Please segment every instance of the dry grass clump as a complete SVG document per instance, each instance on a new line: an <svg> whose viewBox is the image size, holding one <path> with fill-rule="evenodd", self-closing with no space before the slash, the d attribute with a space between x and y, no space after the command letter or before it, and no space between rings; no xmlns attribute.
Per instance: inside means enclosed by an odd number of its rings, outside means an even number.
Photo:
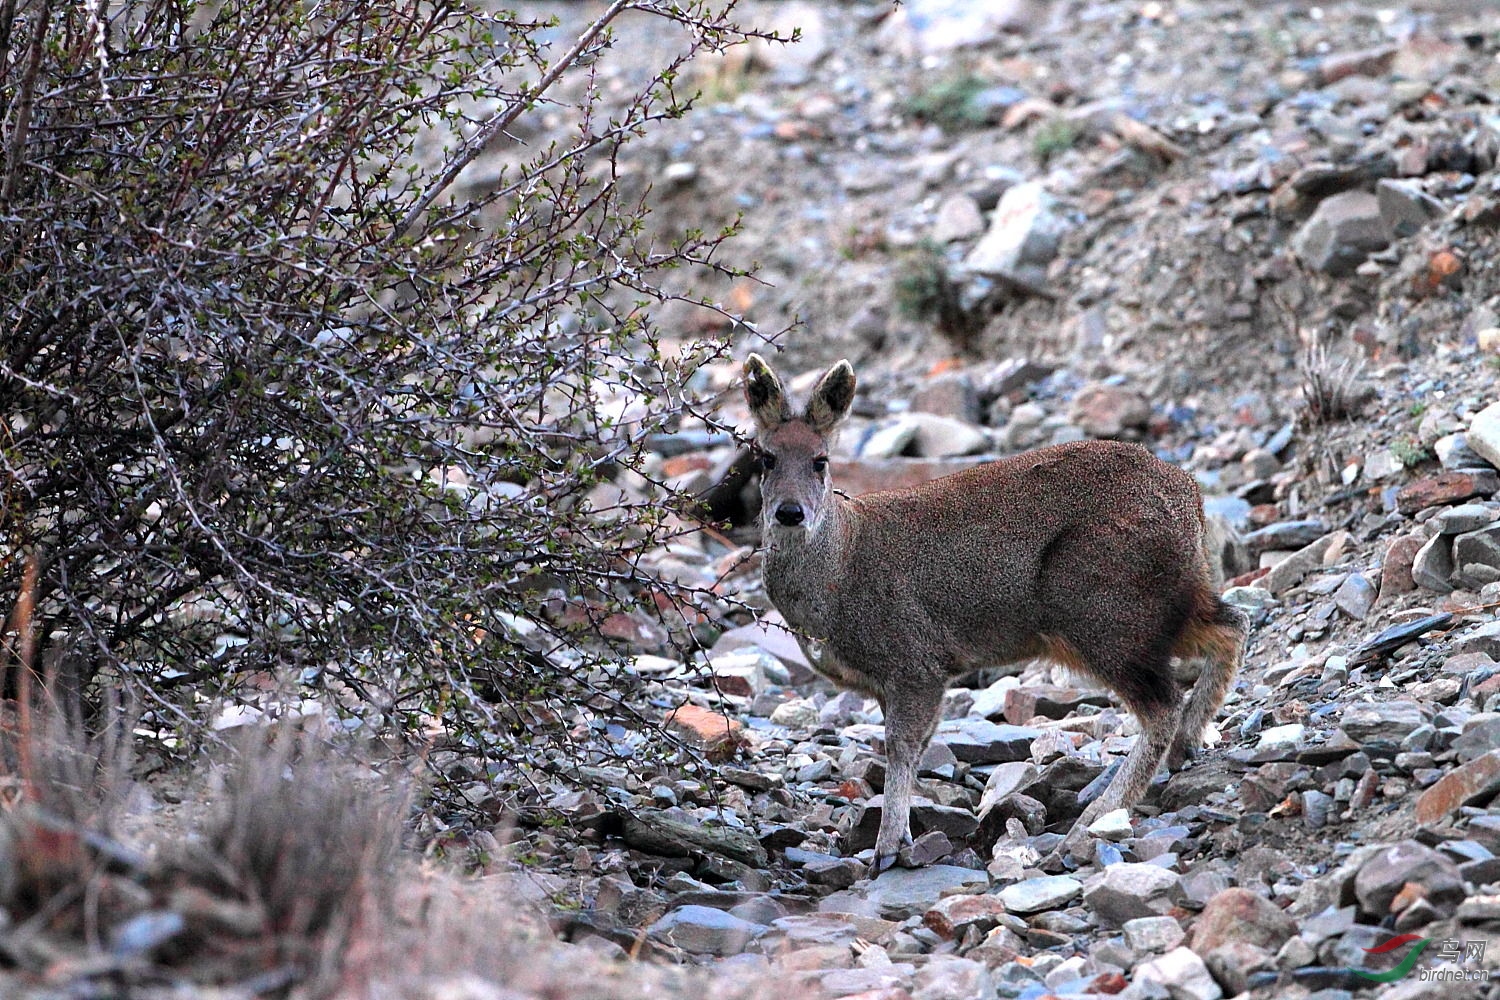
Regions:
<svg viewBox="0 0 1500 1000"><path fill-rule="evenodd" d="M1363 380L1363 364L1357 359L1337 357L1329 352L1321 338L1314 336L1307 341L1300 366L1305 422L1316 427L1356 417L1370 397L1370 390Z"/></svg>
<svg viewBox="0 0 1500 1000"><path fill-rule="evenodd" d="M320 733L288 724L245 728L201 782L202 818L179 824L139 807L147 793L131 777L133 710L114 700L102 717L86 717L78 699L61 696L56 677L37 676L27 586L0 637L0 690L16 696L0 702L0 996L8 1000L164 1000L191 997L302 1000L620 1000L711 995L732 1000L759 1000L773 995L769 976L725 974L621 960L613 944L601 950L556 941L546 921L557 886L537 890L519 877L468 879L424 868L401 848L410 790L405 780L389 780Z"/></svg>
<svg viewBox="0 0 1500 1000"><path fill-rule="evenodd" d="M178 996L184 987L230 987L250 996L333 996L345 983L351 941L375 931L385 914L397 868L405 795L363 774L312 736L281 729L267 744L240 747L222 770L207 817L191 829L155 827L128 844L117 834L124 801L134 786L124 765L123 742L90 737L59 713L38 713L30 733L18 725L5 728L6 759L26 764L9 776L11 793L0 819L0 964L0 996Z"/></svg>
<svg viewBox="0 0 1500 1000"><path fill-rule="evenodd" d="M78 769L101 744L97 742L34 739L27 752L36 769L31 781L12 774L11 793L0 813L0 995L9 1000L215 997L238 1000L639 1000L710 995L731 1000L765 1000L774 994L770 975L747 974L744 965L726 973L623 959L617 947L561 943L546 919L560 886L532 884L523 873L472 879L424 866L400 850L405 794L312 736L283 729L239 748L209 783L214 801L205 819L187 829L153 828L136 847L91 824L105 815L100 809L67 813L49 806L62 794L73 807L86 802L83 786L52 785L50 775ZM122 802L130 780L116 762L93 757L93 774L110 776L90 793ZM6 749L15 751L15 726L4 728Z"/></svg>

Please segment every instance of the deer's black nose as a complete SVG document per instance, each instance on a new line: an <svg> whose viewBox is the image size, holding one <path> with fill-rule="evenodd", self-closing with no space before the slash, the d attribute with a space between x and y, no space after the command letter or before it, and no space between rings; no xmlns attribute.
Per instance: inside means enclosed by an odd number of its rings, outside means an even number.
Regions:
<svg viewBox="0 0 1500 1000"><path fill-rule="evenodd" d="M783 526L796 526L802 524L805 519L805 514L801 505L794 502L782 502L775 510L776 521Z"/></svg>

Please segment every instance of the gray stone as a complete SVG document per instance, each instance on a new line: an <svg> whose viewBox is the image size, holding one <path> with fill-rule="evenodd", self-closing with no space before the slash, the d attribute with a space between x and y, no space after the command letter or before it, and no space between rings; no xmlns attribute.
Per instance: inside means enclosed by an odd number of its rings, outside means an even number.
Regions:
<svg viewBox="0 0 1500 1000"><path fill-rule="evenodd" d="M1500 920L1500 895L1482 895L1469 897L1459 904L1454 917L1461 924L1469 925L1480 924L1493 924Z"/></svg>
<svg viewBox="0 0 1500 1000"><path fill-rule="evenodd" d="M1412 579L1419 587L1439 593L1450 593L1454 588L1450 580L1453 571L1452 544L1451 537L1439 534L1428 539L1417 552L1412 565Z"/></svg>
<svg viewBox="0 0 1500 1000"><path fill-rule="evenodd" d="M1239 586L1228 588L1221 597L1225 602L1253 616L1278 604L1275 596L1268 590L1259 586Z"/></svg>
<svg viewBox="0 0 1500 1000"><path fill-rule="evenodd" d="M758 895L727 909L730 914L756 924L770 925L776 920L788 916L788 908L771 895Z"/></svg>
<svg viewBox="0 0 1500 1000"><path fill-rule="evenodd" d="M1048 193L1040 182L1030 181L1013 186L1004 193L992 216L988 230L965 260L966 267L974 273L1014 280L1031 285L1041 285L1045 282L1047 266L1056 255L1062 238L1069 228L1068 222L1056 207L1055 199Z"/></svg>
<svg viewBox="0 0 1500 1000"><path fill-rule="evenodd" d="M1166 914L1172 907L1170 895L1180 876L1154 863L1121 863L1110 866L1089 881L1084 890L1084 902L1102 923L1109 926L1119 926L1129 919Z"/></svg>
<svg viewBox="0 0 1500 1000"><path fill-rule="evenodd" d="M1500 621L1491 621L1463 634L1453 645L1452 650L1455 654L1472 653L1472 652L1483 653L1494 658L1500 658Z"/></svg>
<svg viewBox="0 0 1500 1000"><path fill-rule="evenodd" d="M912 843L902 846L898 853L898 862L905 867L923 867L934 863L954 852L954 844L948 835L941 829L928 829L925 833L915 838ZM972 816L965 810L960 810L964 816L963 825L971 829L977 828L977 823L971 822Z"/></svg>
<svg viewBox="0 0 1500 1000"><path fill-rule="evenodd" d="M1452 560L1455 567L1455 582L1474 590L1500 578L1500 523L1456 535L1453 540Z"/></svg>
<svg viewBox="0 0 1500 1000"><path fill-rule="evenodd" d="M1307 267L1335 276L1350 275L1373 252L1383 249L1391 243L1391 230L1382 215L1376 195L1356 190L1336 194L1323 200L1313 214L1294 236L1290 244L1298 257Z"/></svg>
<svg viewBox="0 0 1500 1000"><path fill-rule="evenodd" d="M1326 825L1331 811L1335 803L1333 797L1321 791L1314 789L1306 789L1301 792L1302 816L1304 825L1311 829L1317 829Z"/></svg>
<svg viewBox="0 0 1500 1000"><path fill-rule="evenodd" d="M1378 593L1374 584L1362 573L1351 573L1333 594L1334 603L1346 614L1358 620L1363 620L1372 608Z"/></svg>
<svg viewBox="0 0 1500 1000"><path fill-rule="evenodd" d="M923 458L948 458L980 453L990 449L989 437L980 429L962 420L930 413L917 412L907 414L905 419L914 424L916 429L905 452Z"/></svg>
<svg viewBox="0 0 1500 1000"><path fill-rule="evenodd" d="M1119 385L1100 383L1084 387L1076 395L1069 410L1069 420L1080 428L1086 436L1098 438L1117 438L1127 431L1143 429L1149 422L1151 413L1150 401L1138 391Z"/></svg>
<svg viewBox="0 0 1500 1000"><path fill-rule="evenodd" d="M1165 988L1172 1000L1222 1000L1223 991L1201 958L1187 947L1178 947L1157 958L1136 966L1132 978L1136 984L1157 984Z"/></svg>
<svg viewBox="0 0 1500 1000"><path fill-rule="evenodd" d="M729 858L755 868L763 869L770 863L766 851L750 831L728 827L712 827L677 819L655 810L639 810L624 813L622 835L626 843L639 850L668 857L685 857L704 852Z"/></svg>
<svg viewBox="0 0 1500 1000"><path fill-rule="evenodd" d="M932 831L940 831L953 841L963 842L978 829L978 820L970 809L940 804L917 794L911 800L910 823L912 835L918 837ZM877 794L866 800L851 825L845 829L845 849L854 853L874 846L883 811L885 794Z"/></svg>
<svg viewBox="0 0 1500 1000"><path fill-rule="evenodd" d="M766 925L751 922L714 907L690 905L673 910L651 925L649 932L652 936L690 953L723 956L738 954L754 939L769 929Z"/></svg>
<svg viewBox="0 0 1500 1000"><path fill-rule="evenodd" d="M907 964L865 968L835 969L817 974L815 980L820 993L815 990L807 991L808 995L821 995L831 997L871 994L878 994L901 987L907 979L911 966Z"/></svg>
<svg viewBox="0 0 1500 1000"><path fill-rule="evenodd" d="M1272 727L1261 732L1251 758L1252 763L1260 763L1292 760L1305 744L1307 731L1306 726L1299 723L1291 723L1285 725Z"/></svg>
<svg viewBox="0 0 1500 1000"><path fill-rule="evenodd" d="M1456 470L1486 467L1491 464L1469 446L1467 435L1462 433L1455 433L1439 438L1432 446L1444 470Z"/></svg>
<svg viewBox="0 0 1500 1000"><path fill-rule="evenodd" d="M1031 878L1015 883L1000 890L998 896L1008 912L1024 915L1055 909L1069 902L1082 891L1082 884L1077 879L1064 875Z"/></svg>
<svg viewBox="0 0 1500 1000"><path fill-rule="evenodd" d="M1347 736L1361 744L1385 744L1396 745L1413 731L1427 722L1428 717L1422 706L1412 701L1399 700L1387 702L1353 704L1345 708L1339 726Z"/></svg>
<svg viewBox="0 0 1500 1000"><path fill-rule="evenodd" d="M803 766L797 770L794 780L800 783L815 783L827 780L833 776L833 761L826 757L821 757Z"/></svg>
<svg viewBox="0 0 1500 1000"><path fill-rule="evenodd" d="M1034 763L1027 760L1001 763L994 768L987 781L977 813L981 819L1000 801L1014 792L1023 791L1037 779L1039 771Z"/></svg>
<svg viewBox="0 0 1500 1000"><path fill-rule="evenodd" d="M771 931L762 944L772 940L785 944L789 950L811 947L848 945L864 934L874 937L880 936L878 930L867 929L893 926L888 922L872 917L862 917L845 911L813 914L800 914L779 918L771 922Z"/></svg>
<svg viewBox="0 0 1500 1000"><path fill-rule="evenodd" d="M1250 974L1273 970L1276 966L1275 956L1267 950L1246 942L1231 942L1212 951L1203 956L1204 963L1216 980L1229 995L1237 996L1248 991ZM1348 1000L1347 993L1342 1000Z"/></svg>
<svg viewBox="0 0 1500 1000"><path fill-rule="evenodd" d="M809 701L799 699L780 704L772 712L769 721L776 725L794 729L811 729L819 723L819 709Z"/></svg>
<svg viewBox="0 0 1500 1000"><path fill-rule="evenodd" d="M1473 417L1465 439L1469 447L1492 466L1500 466L1500 402L1490 404Z"/></svg>
<svg viewBox="0 0 1500 1000"><path fill-rule="evenodd" d="M1180 923L1175 917L1165 915L1136 918L1125 921L1121 927L1128 946L1138 951L1164 952L1175 948L1183 942L1185 933Z"/></svg>
<svg viewBox="0 0 1500 1000"><path fill-rule="evenodd" d="M785 680L786 671L779 659L769 652L758 648L749 648L713 655L709 661L709 668L719 689L730 696L751 697L763 691L768 682L768 676L781 675L781 679Z"/></svg>
<svg viewBox="0 0 1500 1000"><path fill-rule="evenodd" d="M1034 728L994 723L979 718L968 718L940 723L933 740L946 744L960 761L972 764L988 764L1028 760L1031 744L1043 731Z"/></svg>
<svg viewBox="0 0 1500 1000"><path fill-rule="evenodd" d="M1253 554L1269 550L1299 549L1316 541L1330 532L1327 523L1317 518L1277 522L1244 534L1244 542Z"/></svg>
<svg viewBox="0 0 1500 1000"><path fill-rule="evenodd" d="M909 401L909 412L929 413L960 420L970 424L981 423L981 409L979 397L973 379L967 371L951 371L929 377L914 390Z"/></svg>
<svg viewBox="0 0 1500 1000"><path fill-rule="evenodd" d="M878 910L883 918L900 920L924 912L941 896L944 890L959 887L988 887L988 877L984 872L950 865L938 865L922 869L890 869L872 881L866 891L866 897Z"/></svg>
<svg viewBox="0 0 1500 1000"><path fill-rule="evenodd" d="M1490 502L1477 502L1461 504L1441 511L1432 517L1430 523L1436 526L1439 533L1446 535L1459 535L1480 530L1500 519L1500 506Z"/></svg>
<svg viewBox="0 0 1500 1000"><path fill-rule="evenodd" d="M1117 842L1129 838L1134 832L1129 810L1122 808L1111 811L1100 816L1086 828L1090 834L1108 841Z"/></svg>
<svg viewBox="0 0 1500 1000"><path fill-rule="evenodd" d="M939 205L932 229L932 241L940 245L952 242L969 240L980 236L985 230L985 223L981 210L973 198L963 194L957 194L947 198Z"/></svg>
<svg viewBox="0 0 1500 1000"><path fill-rule="evenodd" d="M904 453L918 432L918 424L907 415L904 415L878 425L870 430L859 444L857 449L860 457L870 459L881 459L894 458Z"/></svg>
<svg viewBox="0 0 1500 1000"><path fill-rule="evenodd" d="M1462 762L1466 762L1472 760L1500 747L1500 713L1487 712L1472 716L1464 721L1461 734L1453 743L1451 748Z"/></svg>
<svg viewBox="0 0 1500 1000"><path fill-rule="evenodd" d="M1275 596L1281 596L1301 582L1308 574L1322 566L1325 553L1346 533L1336 532L1325 536L1303 547L1272 567L1258 583Z"/></svg>
<svg viewBox="0 0 1500 1000"><path fill-rule="evenodd" d="M983 962L951 955L932 955L912 976L910 991L912 1000L954 1000L958 998L993 997L995 990L991 972Z"/></svg>
<svg viewBox="0 0 1500 1000"><path fill-rule="evenodd" d="M612 874L601 879L595 897L595 911L606 914L625 927L636 928L652 923L661 917L668 909L668 903L665 895L652 889L638 887L626 877Z"/></svg>
<svg viewBox="0 0 1500 1000"><path fill-rule="evenodd" d="M1444 210L1442 203L1425 191L1417 181L1412 180L1382 179L1377 183L1376 194L1380 215L1397 238L1413 235L1431 221L1441 216Z"/></svg>
<svg viewBox="0 0 1500 1000"><path fill-rule="evenodd" d="M865 866L854 858L830 858L811 861L803 867L803 872L809 883L843 889L852 885L864 875Z"/></svg>
<svg viewBox="0 0 1500 1000"><path fill-rule="evenodd" d="M954 778L957 759L945 744L932 743L924 751L918 763L918 776L936 776L950 781Z"/></svg>
<svg viewBox="0 0 1500 1000"><path fill-rule="evenodd" d="M1362 912L1377 921L1391 914L1392 902L1407 883L1415 883L1423 888L1427 903L1452 911L1465 895L1464 883L1455 863L1438 852L1413 840L1406 840L1388 846L1376 852L1361 865L1354 881L1354 891Z"/></svg>

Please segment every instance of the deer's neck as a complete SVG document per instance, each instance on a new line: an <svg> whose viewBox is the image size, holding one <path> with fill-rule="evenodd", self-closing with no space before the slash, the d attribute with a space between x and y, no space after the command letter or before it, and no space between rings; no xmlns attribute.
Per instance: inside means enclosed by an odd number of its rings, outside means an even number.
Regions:
<svg viewBox="0 0 1500 1000"><path fill-rule="evenodd" d="M769 529L765 531L764 577L770 598L789 624L816 639L826 638L838 586L844 575L843 566L857 516L843 497L832 496L826 513L816 531L791 533Z"/></svg>

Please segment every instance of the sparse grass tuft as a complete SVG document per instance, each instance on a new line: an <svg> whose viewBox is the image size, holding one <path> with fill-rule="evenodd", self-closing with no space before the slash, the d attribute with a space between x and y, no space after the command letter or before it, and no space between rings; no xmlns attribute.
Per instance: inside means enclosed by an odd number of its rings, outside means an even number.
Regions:
<svg viewBox="0 0 1500 1000"><path fill-rule="evenodd" d="M951 275L946 257L940 248L930 243L924 243L903 255L899 262L895 282L896 305L900 314L914 321L929 323L961 349L971 348L974 339L983 328L984 318L982 311L963 302L961 286Z"/></svg>
<svg viewBox="0 0 1500 1000"><path fill-rule="evenodd" d="M1046 166L1057 156L1074 147L1082 134L1082 129L1077 123L1061 117L1056 117L1041 123L1032 137L1032 152L1041 165Z"/></svg>
<svg viewBox="0 0 1500 1000"><path fill-rule="evenodd" d="M1393 441L1390 446L1391 451L1406 469L1410 470L1435 457L1433 453L1415 437L1402 437Z"/></svg>
<svg viewBox="0 0 1500 1000"><path fill-rule="evenodd" d="M909 98L906 105L909 113L919 119L937 124L947 132L982 126L986 121L984 112L975 104L974 98L987 87L987 82L970 72L961 72L944 78Z"/></svg>
<svg viewBox="0 0 1500 1000"><path fill-rule="evenodd" d="M1303 417L1310 425L1318 426L1349 419L1358 414L1369 397L1369 390L1362 380L1363 365L1356 359L1334 357L1317 335L1308 340L1301 364L1302 390L1304 404Z"/></svg>

